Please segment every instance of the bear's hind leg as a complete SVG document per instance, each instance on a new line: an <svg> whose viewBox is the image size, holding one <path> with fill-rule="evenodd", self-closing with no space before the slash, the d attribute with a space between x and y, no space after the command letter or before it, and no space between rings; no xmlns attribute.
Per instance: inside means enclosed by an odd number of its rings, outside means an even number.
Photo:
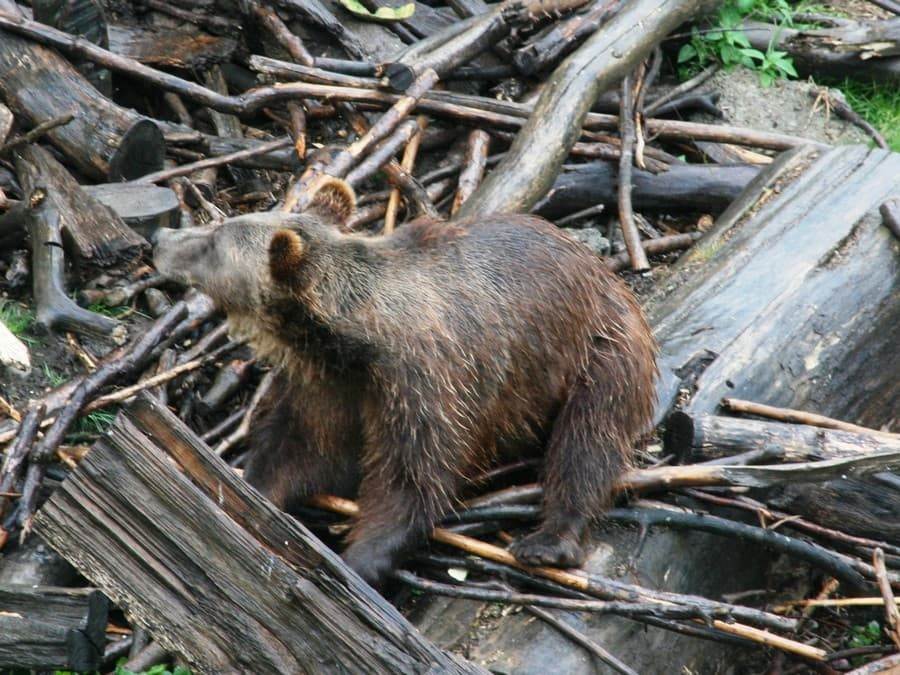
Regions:
<svg viewBox="0 0 900 675"><path fill-rule="evenodd" d="M634 399L635 393L625 398L628 381L624 372L616 372L609 359L590 367L588 374L573 386L568 398L554 422L546 450L543 480L543 521L536 531L516 542L511 549L516 558L525 564L576 567L585 562L591 523L611 504L614 484L630 464L633 442L640 432L647 415L646 405L639 405L630 410L625 402Z"/></svg>

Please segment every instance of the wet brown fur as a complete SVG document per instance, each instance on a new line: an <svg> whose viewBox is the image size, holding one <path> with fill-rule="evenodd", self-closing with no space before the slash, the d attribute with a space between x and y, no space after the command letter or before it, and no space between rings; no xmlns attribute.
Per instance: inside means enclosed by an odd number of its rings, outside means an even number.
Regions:
<svg viewBox="0 0 900 675"><path fill-rule="evenodd" d="M582 563L588 523L610 505L612 485L630 463L634 441L650 426L654 397L656 344L629 289L586 248L538 217L502 215L451 224L417 220L383 238L345 234L321 219L322 210L314 217L293 216L279 222L291 232L276 234L278 223L268 221L254 241L268 238L272 248L253 253L244 273L255 274L251 298L229 308L230 322L253 340L261 354L283 368L256 428L245 477L283 508L314 493L333 493L358 498L361 516L351 531L345 558L367 581L379 582L408 546L417 542L455 505L461 486L484 468L509 455L543 451L544 521L538 530L516 544L513 551L523 562L570 566ZM202 264L193 281L203 285ZM219 299L229 310L226 292ZM169 261L172 270L185 262Z"/></svg>

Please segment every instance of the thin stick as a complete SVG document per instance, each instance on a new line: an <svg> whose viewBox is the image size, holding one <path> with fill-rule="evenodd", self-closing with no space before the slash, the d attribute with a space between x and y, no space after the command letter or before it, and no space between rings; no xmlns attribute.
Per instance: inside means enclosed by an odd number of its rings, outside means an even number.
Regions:
<svg viewBox="0 0 900 675"><path fill-rule="evenodd" d="M35 439L45 410L44 402L36 402L29 405L25 415L20 424L15 441L5 454L0 477L0 519L3 516L8 499L5 495L11 491L20 480L23 466Z"/></svg>
<svg viewBox="0 0 900 675"><path fill-rule="evenodd" d="M649 269L649 262L641 244L640 236L634 221L631 195L632 191L632 168L635 137L633 91L634 87L634 75L628 75L623 80L621 85L619 123L621 142L621 153L619 162L618 193L618 209L620 226L628 253L632 271L642 271Z"/></svg>
<svg viewBox="0 0 900 675"><path fill-rule="evenodd" d="M885 564L884 553L881 548L876 548L873 553L873 566L876 578L882 597L885 610L885 629L893 642L900 650L900 610L895 599Z"/></svg>
<svg viewBox="0 0 900 675"><path fill-rule="evenodd" d="M490 144L490 135L482 129L476 129L470 132L467 142L465 155L459 177L459 185L451 207L451 216L455 215L464 202L471 196L480 184L484 175Z"/></svg>
<svg viewBox="0 0 900 675"><path fill-rule="evenodd" d="M721 405L729 411L755 415L789 423L810 425L824 428L871 434L876 433L896 438L900 435L857 425L821 415L787 408L782 408L729 397L722 399Z"/></svg>
<svg viewBox="0 0 900 675"><path fill-rule="evenodd" d="M404 94L400 96L391 108L385 112L369 130L348 147L340 151L326 167L314 166L309 169L289 187L281 210L285 212L296 212L304 210L309 204L318 187L328 176L342 178L348 173L356 161L389 135L411 111L426 92L438 82L438 74L430 69L421 74Z"/></svg>
<svg viewBox="0 0 900 675"><path fill-rule="evenodd" d="M437 542L458 548L466 552L546 578L571 588L585 592L592 591L589 578L565 570L547 567L527 567L518 562L512 554L503 549L481 541L440 528L435 528L431 536ZM823 661L827 655L826 651L758 629L739 623L730 623L717 619L712 619L712 626L724 632L746 638L755 642L770 646L817 661ZM358 516L359 510L355 502L337 497L319 495L309 501L314 505L349 516Z"/></svg>
<svg viewBox="0 0 900 675"><path fill-rule="evenodd" d="M247 5L256 18L276 39L288 52L293 59L304 66L313 66L315 62L314 57L305 47L299 37L292 33L273 9L260 3L256 0L247 0Z"/></svg>
<svg viewBox="0 0 900 675"><path fill-rule="evenodd" d="M74 114L69 113L46 121L38 125L23 135L14 137L0 147L0 156L3 156L17 147L34 142L50 131L56 128L67 124L74 119Z"/></svg>
<svg viewBox="0 0 900 675"><path fill-rule="evenodd" d="M775 606L772 610L779 613L787 612L796 607L875 607L884 606L885 601L883 597L855 597L851 598L835 598L813 599L803 599L785 602ZM894 602L900 609L900 599L895 598Z"/></svg>
<svg viewBox="0 0 900 675"><path fill-rule="evenodd" d="M304 162L306 158L307 147L306 136L306 114L303 106L294 101L288 101L287 107L290 117L290 130L294 143L295 151L300 161Z"/></svg>
<svg viewBox="0 0 900 675"><path fill-rule="evenodd" d="M673 235L669 235L655 239L646 240L641 242L642 249L646 255L651 255L669 252L688 248L703 235L699 231ZM605 259L607 267L611 270L617 272L627 268L629 261L629 255L627 251Z"/></svg>
<svg viewBox="0 0 900 675"><path fill-rule="evenodd" d="M533 606L525 606L526 610L550 625L595 656L604 663L622 675L638 675L636 671L626 665L605 649L582 633L547 611Z"/></svg>
<svg viewBox="0 0 900 675"><path fill-rule="evenodd" d="M412 173L424 131L428 124L427 116L419 115L416 120L418 130L407 144L400 162L400 167L408 173ZM397 213L400 204L401 192L396 187L391 190L384 218L383 234L390 234L396 225Z"/></svg>
<svg viewBox="0 0 900 675"><path fill-rule="evenodd" d="M166 169L147 174L131 182L136 183L156 183L175 178L188 175L199 170L226 165L230 163L273 152L292 145L294 141L289 137L287 137L261 144L255 147L197 161L170 169Z"/></svg>
<svg viewBox="0 0 900 675"><path fill-rule="evenodd" d="M671 89L664 94L651 101L645 108L645 114L648 116L652 115L667 103L684 94L702 85L719 71L720 65L714 65L705 69L695 76Z"/></svg>
<svg viewBox="0 0 900 675"><path fill-rule="evenodd" d="M237 443L246 438L249 433L251 423L258 407L263 399L271 389L274 383L276 376L276 370L271 370L264 377L253 396L247 408L247 410L239 426L215 447L214 453L221 456Z"/></svg>
<svg viewBox="0 0 900 675"><path fill-rule="evenodd" d="M119 349L93 372L87 375L75 389L43 438L30 452L30 462L19 505L17 520L22 527L23 540L30 531L32 518L37 498L37 489L42 481L47 464L54 456L65 435L91 396L113 379L142 366L153 349L187 314L187 305L182 301L175 305L131 345Z"/></svg>

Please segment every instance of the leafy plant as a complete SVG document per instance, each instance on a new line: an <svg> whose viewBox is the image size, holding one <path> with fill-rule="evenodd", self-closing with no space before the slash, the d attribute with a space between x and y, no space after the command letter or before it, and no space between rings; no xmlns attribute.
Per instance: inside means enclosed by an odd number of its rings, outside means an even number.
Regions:
<svg viewBox="0 0 900 675"><path fill-rule="evenodd" d="M882 635L882 631L881 626L878 621L873 620L864 625L853 625L850 630L851 636L847 646L853 648L871 646L880 644Z"/></svg>
<svg viewBox="0 0 900 675"><path fill-rule="evenodd" d="M78 433L102 434L106 432L114 422L116 415L114 411L104 410L97 410L79 419L74 430Z"/></svg>
<svg viewBox="0 0 900 675"><path fill-rule="evenodd" d="M679 51L677 59L682 69L688 71L718 62L727 69L740 65L759 72L760 80L763 86L769 86L778 79L798 76L792 61L786 52L775 49L777 34L765 52L752 47L740 24L747 18L758 18L774 22L781 26L793 26L793 10L786 0L729 0L718 9L713 27L703 30L693 27L690 41L684 44Z"/></svg>
<svg viewBox="0 0 900 675"><path fill-rule="evenodd" d="M93 312L113 318L119 318L124 315L129 313L132 310L127 306L108 306L102 303L93 303L86 308Z"/></svg>

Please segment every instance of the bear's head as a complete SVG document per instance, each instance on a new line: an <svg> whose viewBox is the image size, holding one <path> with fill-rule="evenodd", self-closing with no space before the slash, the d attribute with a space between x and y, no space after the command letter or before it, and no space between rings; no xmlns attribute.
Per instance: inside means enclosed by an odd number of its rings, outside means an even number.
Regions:
<svg viewBox="0 0 900 675"><path fill-rule="evenodd" d="M308 209L300 214L268 212L245 215L227 219L218 224L182 229L159 229L154 239L154 263L159 273L168 279L196 287L210 296L219 307L230 314L252 314L259 308L264 294L276 292L280 287L288 291L302 265L306 246L304 237L341 228L353 213L356 198L349 185L337 179L325 180L317 191Z"/></svg>

